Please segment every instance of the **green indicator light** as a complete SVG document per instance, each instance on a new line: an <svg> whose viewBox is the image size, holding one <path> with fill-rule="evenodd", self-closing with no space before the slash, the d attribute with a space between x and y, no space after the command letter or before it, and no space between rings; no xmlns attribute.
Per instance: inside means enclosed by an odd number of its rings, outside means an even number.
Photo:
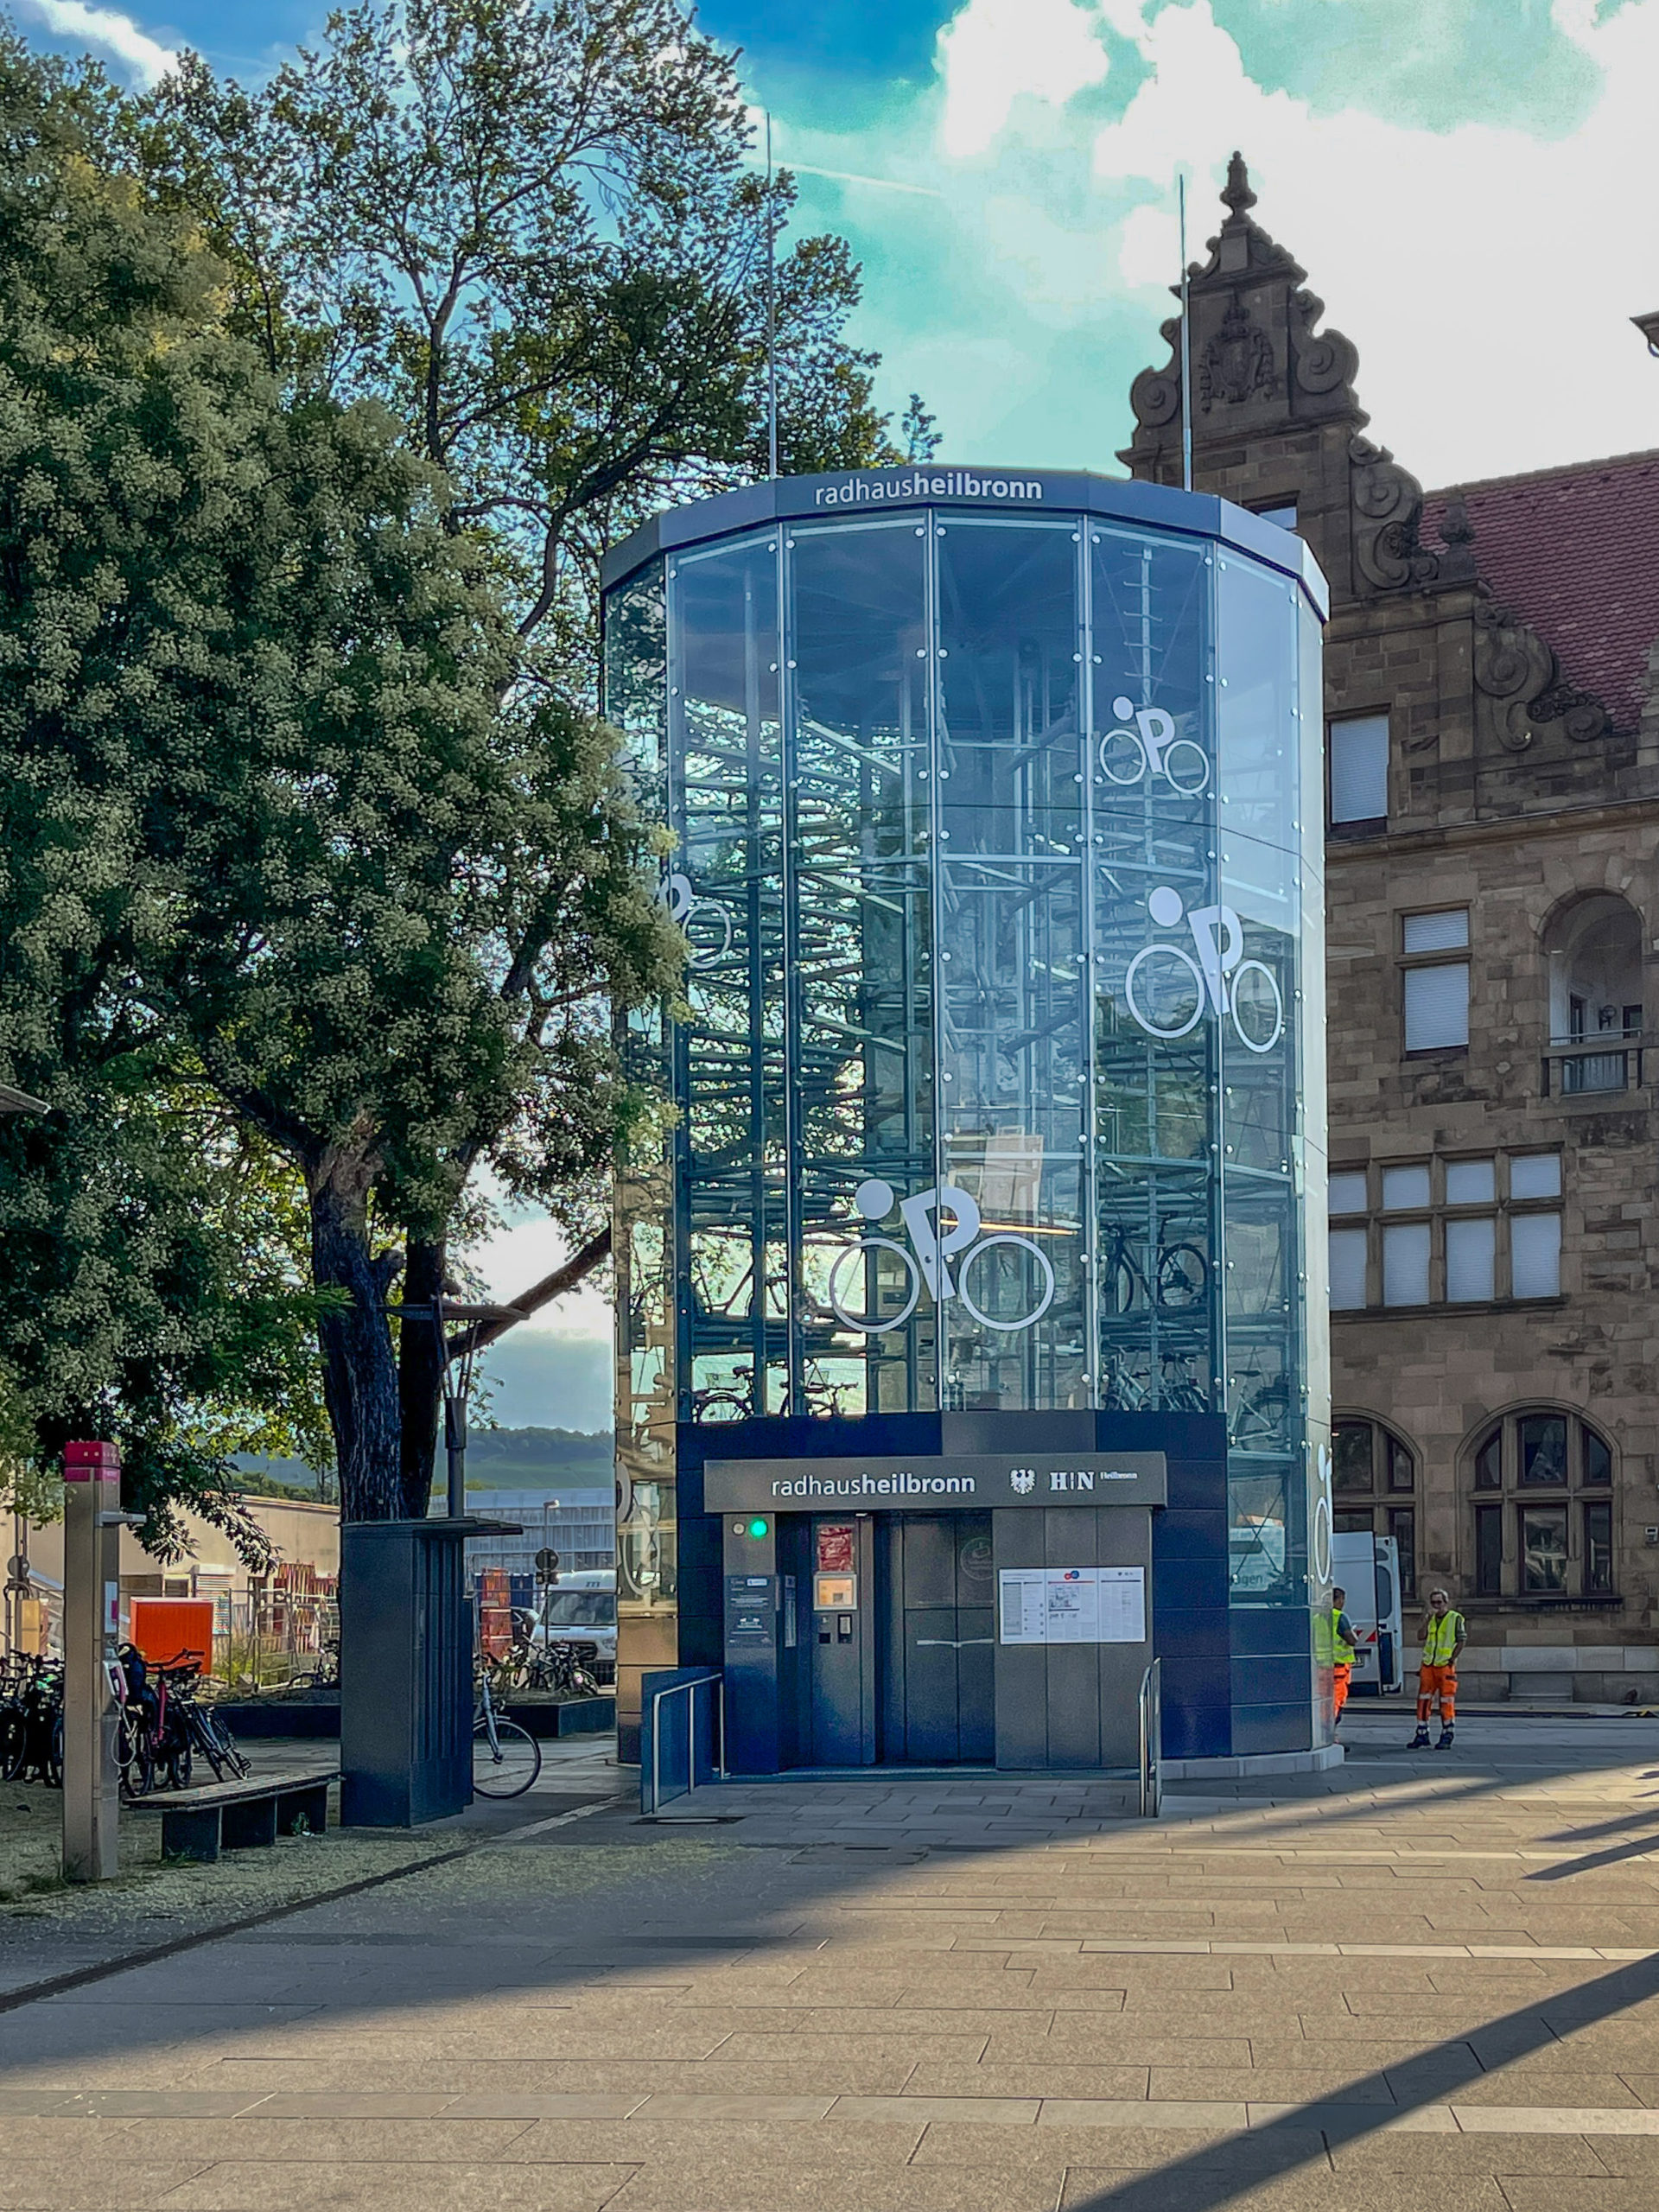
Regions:
<svg viewBox="0 0 1659 2212"><path fill-rule="evenodd" d="M769 1534L769 1522L765 1517L757 1517L751 1520L748 1524L747 1532L750 1537L758 1540L765 1538Z"/></svg>

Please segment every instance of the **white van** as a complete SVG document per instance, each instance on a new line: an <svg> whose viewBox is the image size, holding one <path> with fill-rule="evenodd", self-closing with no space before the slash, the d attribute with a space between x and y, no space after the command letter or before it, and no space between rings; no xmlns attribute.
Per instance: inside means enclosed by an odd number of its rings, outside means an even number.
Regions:
<svg viewBox="0 0 1659 2212"><path fill-rule="evenodd" d="M1351 1693L1370 1696L1398 1694L1403 1687L1402 1611L1396 1539L1364 1533L1338 1533L1332 1537L1332 1584L1345 1590L1344 1608L1356 1631L1356 1659L1351 1679Z"/></svg>
<svg viewBox="0 0 1659 2212"><path fill-rule="evenodd" d="M614 1568L563 1571L550 1589L538 1592L531 1643L584 1643L597 1647L601 1681L613 1681L617 1650L616 1573Z"/></svg>

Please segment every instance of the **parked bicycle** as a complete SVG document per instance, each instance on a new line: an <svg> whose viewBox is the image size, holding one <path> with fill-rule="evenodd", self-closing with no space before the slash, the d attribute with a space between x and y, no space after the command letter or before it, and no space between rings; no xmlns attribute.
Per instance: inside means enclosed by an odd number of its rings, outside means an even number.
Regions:
<svg viewBox="0 0 1659 2212"><path fill-rule="evenodd" d="M0 1688L0 1770L8 1783L36 1779L52 1787L61 1786L63 1737L63 1662L51 1657L23 1656L13 1662Z"/></svg>
<svg viewBox="0 0 1659 2212"><path fill-rule="evenodd" d="M338 1639L332 1639L324 1643L313 1667L290 1677L287 1687L292 1689L337 1688L340 1682L340 1646Z"/></svg>
<svg viewBox="0 0 1659 2212"><path fill-rule="evenodd" d="M497 1713L488 1672L480 1671L476 1679L476 1701L473 1735L473 1786L475 1794L492 1798L509 1799L523 1794L531 1787L540 1774L542 1759L539 1745L526 1729Z"/></svg>
<svg viewBox="0 0 1659 2212"><path fill-rule="evenodd" d="M1133 1310L1138 1302L1176 1312L1188 1310L1200 1303L1206 1291L1209 1270L1206 1257L1196 1246L1183 1241L1159 1244L1156 1261L1149 1275L1141 1258L1144 1244L1126 1228L1114 1226L1103 1262L1102 1279L1109 1311L1122 1315Z"/></svg>
<svg viewBox="0 0 1659 2212"><path fill-rule="evenodd" d="M200 1699L200 1662L194 1655L180 1654L172 1662L151 1667L130 1643L122 1646L118 1656L127 1688L117 1737L123 1791L130 1799L143 1796L158 1786L182 1789L189 1785L198 1753L206 1760L217 1780L245 1778L252 1770L219 1713Z"/></svg>

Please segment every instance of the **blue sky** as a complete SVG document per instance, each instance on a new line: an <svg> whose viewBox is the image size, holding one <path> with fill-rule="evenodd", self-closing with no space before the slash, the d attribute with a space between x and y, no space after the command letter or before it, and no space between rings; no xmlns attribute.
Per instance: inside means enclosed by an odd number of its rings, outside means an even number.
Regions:
<svg viewBox="0 0 1659 2212"><path fill-rule="evenodd" d="M1211 229L1228 152L1243 148L1259 196L1256 218L1302 261L1332 323L1357 342L1372 433L1431 486L1659 444L1659 372L1627 318L1659 306L1659 236L1651 192L1659 0L709 0L703 26L743 52L747 96L772 111L779 156L801 172L800 223L846 233L867 270L858 336L884 353L881 396L895 410L918 387L938 413L949 458L1110 468L1131 428L1126 395L1135 372L1164 353L1156 334L1178 268L1175 179L1189 176L1193 254ZM324 20L314 0L165 0L122 10L86 0L11 0L20 22L41 44L93 47L118 73L143 78L188 41L226 72L254 78ZM603 1305L588 1295L503 1355L499 1417L598 1425L608 1388ZM487 1258L493 1290L507 1294L552 1264L547 1227L530 1221L505 1229Z"/></svg>

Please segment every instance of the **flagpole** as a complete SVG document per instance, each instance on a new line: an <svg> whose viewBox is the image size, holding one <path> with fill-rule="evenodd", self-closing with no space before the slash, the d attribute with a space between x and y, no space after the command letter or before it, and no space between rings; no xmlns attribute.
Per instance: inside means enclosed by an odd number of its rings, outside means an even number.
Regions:
<svg viewBox="0 0 1659 2212"><path fill-rule="evenodd" d="M767 264L766 322L767 408L769 478L776 480L779 473L776 357L776 232L772 192L772 139L771 115L766 111Z"/></svg>
<svg viewBox="0 0 1659 2212"><path fill-rule="evenodd" d="M1178 180L1180 269L1181 353L1180 366L1182 440L1182 483L1184 490L1192 489L1192 435L1191 409L1191 364L1188 259L1186 232L1186 181L1184 172Z"/></svg>

